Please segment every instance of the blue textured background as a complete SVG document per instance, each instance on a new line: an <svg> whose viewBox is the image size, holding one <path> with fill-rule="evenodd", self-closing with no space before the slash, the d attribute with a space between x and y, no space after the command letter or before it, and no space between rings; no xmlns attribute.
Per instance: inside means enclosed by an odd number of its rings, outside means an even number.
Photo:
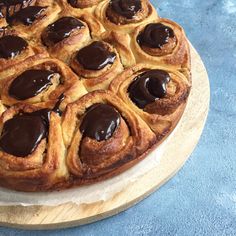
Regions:
<svg viewBox="0 0 236 236"><path fill-rule="evenodd" d="M236 74L236 0L162 0L152 0L158 10L160 15L174 20L181 24L185 29L189 38L202 57L208 70L210 79L212 96L210 113L204 133L198 147L182 170L174 178L158 191L148 198L134 207L116 216L93 224L71 229L45 232L28 231L0 228L0 235L46 235L92 235L177 235L181 236L198 235L205 235L209 236L216 235L236 235Z"/></svg>

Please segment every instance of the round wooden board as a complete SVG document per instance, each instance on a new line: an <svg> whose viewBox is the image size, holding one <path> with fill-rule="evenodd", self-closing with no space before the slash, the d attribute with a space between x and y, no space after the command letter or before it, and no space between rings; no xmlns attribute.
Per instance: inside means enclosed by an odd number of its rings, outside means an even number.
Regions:
<svg viewBox="0 0 236 236"><path fill-rule="evenodd" d="M54 207L42 206L32 206L28 207L18 206L0 206L0 225L25 229L54 229L70 227L86 224L103 219L116 214L130 207L139 202L156 190L174 176L187 160L197 144L201 135L206 119L208 113L210 96L210 90L207 72L200 57L193 47L191 47L192 67L192 74L193 86L185 112L174 135L171 135L168 140L168 145L164 145L163 156L158 167L146 174L137 181L123 190L108 201L89 204L78 205L70 203ZM178 150L178 156L177 154L176 150Z"/></svg>

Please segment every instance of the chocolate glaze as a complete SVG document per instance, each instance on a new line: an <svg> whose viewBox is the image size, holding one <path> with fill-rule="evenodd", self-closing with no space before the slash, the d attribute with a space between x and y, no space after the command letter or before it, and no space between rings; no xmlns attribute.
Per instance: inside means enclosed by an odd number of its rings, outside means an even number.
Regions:
<svg viewBox="0 0 236 236"><path fill-rule="evenodd" d="M86 69L91 70L98 70L102 69L108 65L109 64L113 64L116 58L116 54L114 52L110 52L105 46L104 43L97 41L96 41L91 44L87 46L82 49L77 53L76 58L81 65Z"/></svg>
<svg viewBox="0 0 236 236"><path fill-rule="evenodd" d="M78 0L68 0L68 2L72 7L77 8L79 7Z"/></svg>
<svg viewBox="0 0 236 236"><path fill-rule="evenodd" d="M25 25L29 25L33 24L35 20L42 16L43 12L45 11L46 7L34 6L31 6L24 8L17 12L8 19L8 23L10 24L14 24L15 22L19 22Z"/></svg>
<svg viewBox="0 0 236 236"><path fill-rule="evenodd" d="M120 115L111 105L105 104L95 104L89 108L84 117L80 127L80 130L84 137L88 137L94 139L98 141L103 141L109 139L113 134L120 123L120 119L121 119Z"/></svg>
<svg viewBox="0 0 236 236"><path fill-rule="evenodd" d="M167 89L166 87L167 85L170 81L170 77L168 73L164 71L160 70L151 70L146 72L145 72L140 75L136 77L129 87L128 90L130 99L136 104L139 108L144 109L146 105L147 105L154 102L155 100L160 99L165 97L167 93Z"/></svg>
<svg viewBox="0 0 236 236"><path fill-rule="evenodd" d="M45 34L43 34L42 38L43 42L46 46L50 46L51 44L55 44L61 41L66 38L68 38L75 29L80 29L85 27L83 23L79 20L73 17L63 17L51 24L46 28L46 30Z"/></svg>
<svg viewBox="0 0 236 236"><path fill-rule="evenodd" d="M136 14L136 13L142 9L141 0L111 0L110 2L110 6L113 11L118 14L128 19L132 19Z"/></svg>
<svg viewBox="0 0 236 236"><path fill-rule="evenodd" d="M5 16L7 21L9 20L11 16L21 9L22 9L33 4L35 0L0 0L0 15Z"/></svg>
<svg viewBox="0 0 236 236"><path fill-rule="evenodd" d="M161 47L165 44L169 42L169 38L171 38L175 37L174 31L169 27L160 23L151 23L146 26L143 32L141 32L137 38L137 42L142 46L146 46L152 48L157 48L161 49Z"/></svg>
<svg viewBox="0 0 236 236"><path fill-rule="evenodd" d="M14 98L18 100L25 100L33 97L36 96L46 89L50 86L52 85L51 79L55 73L53 71L45 70L38 70L32 69L26 71L21 74L15 79L14 79L9 88L9 95Z"/></svg>
<svg viewBox="0 0 236 236"><path fill-rule="evenodd" d="M15 57L21 53L21 52L27 48L28 44L25 40L17 36L9 35L8 35L1 38L0 39L0 58L9 59L11 59Z"/></svg>
<svg viewBox="0 0 236 236"><path fill-rule="evenodd" d="M60 106L63 101L65 98L64 94L61 94L59 97L57 102L52 110L53 111L59 115L61 116L62 115L62 111L60 110Z"/></svg>
<svg viewBox="0 0 236 236"><path fill-rule="evenodd" d="M48 134L49 126L50 111L48 109L44 109L31 113L27 113L19 114L15 116L11 119L4 123L3 128L0 139L0 146L1 150L9 154L13 155L17 157L25 157L33 153L42 139L47 138Z"/></svg>
<svg viewBox="0 0 236 236"><path fill-rule="evenodd" d="M53 110L51 110L47 108L39 110L38 110L34 112L30 113L25 113L26 115L33 116L37 116L41 117L41 118L43 121L46 128L46 136L44 137L47 137L49 129L50 116L52 111Z"/></svg>
<svg viewBox="0 0 236 236"><path fill-rule="evenodd" d="M26 4L27 2L31 2L31 0L26 1L28 0L0 0L0 7L3 6L13 6L19 4Z"/></svg>

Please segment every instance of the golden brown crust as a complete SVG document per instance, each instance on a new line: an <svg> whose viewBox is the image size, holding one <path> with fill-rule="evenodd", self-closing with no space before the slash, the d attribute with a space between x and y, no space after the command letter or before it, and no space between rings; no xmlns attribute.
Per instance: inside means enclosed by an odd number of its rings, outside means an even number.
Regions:
<svg viewBox="0 0 236 236"><path fill-rule="evenodd" d="M138 17L133 19L132 21L128 21L126 20L122 17L118 16L113 12L109 11L109 1L105 1L101 2L95 10L95 14L100 21L101 21L105 28L109 31L113 30L125 33L129 33L133 31L138 25L147 23L153 21L158 17L155 9L151 4L149 1L144 0L143 2L142 0L142 6L146 9L144 9L140 12L140 16L138 12ZM113 16L112 18L114 22L113 22L107 17L107 13Z"/></svg>
<svg viewBox="0 0 236 236"><path fill-rule="evenodd" d="M92 39L100 39L101 35L105 30L104 26L101 23L94 15L95 14L86 13L82 13L84 14L79 14L81 20L87 23L88 26L90 31L90 36L91 34Z"/></svg>
<svg viewBox="0 0 236 236"><path fill-rule="evenodd" d="M175 37L169 41L169 43L165 45L162 49L155 48L141 47L137 41L139 35L148 24L144 24L137 27L131 36L132 40L131 45L132 50L136 59L137 63L149 63L153 65L168 65L168 66L178 70L185 70L190 71L190 66L191 66L189 45L184 31L181 26L172 21L163 18L159 18L152 23L160 23L169 27L174 31Z"/></svg>
<svg viewBox="0 0 236 236"><path fill-rule="evenodd" d="M116 58L113 64L106 65L103 69L97 70L89 70L84 68L76 59L76 52L72 58L71 65L72 68L77 74L80 77L88 91L91 91L101 89L107 89L111 81L119 74L123 71L123 66L121 63L119 55L114 47L106 42L100 41L110 53L115 53L116 57Z"/></svg>
<svg viewBox="0 0 236 236"><path fill-rule="evenodd" d="M5 105L10 106L14 105L18 103L23 103L32 104L45 107L54 105L57 102L59 97L63 94L65 98L64 99L61 105L64 109L66 105L76 100L86 94L87 92L82 83L79 79L66 64L56 59L45 58L47 59L36 60L29 66L28 64L20 65L19 67L20 69L14 75L4 79L0 83L0 88L2 96L2 103ZM52 80L52 85L47 89L42 92L36 96L25 100L18 100L14 98L9 95L9 89L13 81L21 74L27 70L31 70L32 69L49 70L55 72L55 76Z"/></svg>
<svg viewBox="0 0 236 236"><path fill-rule="evenodd" d="M21 54L10 60L0 59L0 132L2 130L4 123L15 115L24 112L30 113L44 108L54 110L60 99L62 93L64 97L59 106L61 117L52 110L50 120L50 127L48 139L44 138L32 154L24 158L12 156L0 150L0 186L22 191L50 191L90 184L113 177L130 168L143 159L155 148L163 142L176 126L185 109L191 86L190 55L188 42L182 27L167 19L160 18L154 8L148 0L141 0L142 9L138 11L134 17L129 19L120 15L109 6L110 0L75 0L72 5L66 0L47 0L43 1L35 0L29 0L23 8L31 5L47 7L43 13L32 25L26 26L14 21L10 28L5 18L0 16L0 37L7 35L16 35L25 39L29 45ZM153 70L163 70L169 73L171 80L167 85L167 95L163 98L149 104L143 109L138 108L131 100L127 91L130 84L137 76L146 71ZM80 125L89 107L97 103L108 104L114 107L121 115L119 125L109 139L102 141L86 137L80 132ZM19 74L30 69L48 69L56 72L52 79L52 85L34 97L20 102L9 95L9 87ZM75 58L77 52L94 41L101 41L110 52L115 53L116 58L113 64L109 63L100 70L87 70ZM152 23L161 23L171 28L174 32L174 37L169 37L169 41L160 48L151 48L137 43L137 38L147 25ZM85 27L73 29L69 36L56 43L47 41L47 26L63 17L73 17L81 21ZM10 8L10 15L21 8L20 7Z"/></svg>
<svg viewBox="0 0 236 236"><path fill-rule="evenodd" d="M48 140L44 139L42 140L32 154L24 158L13 156L2 151L0 151L0 184L5 186L19 190L30 191L37 191L46 190L52 187L55 183L59 182L68 178L68 174L64 164L65 160L64 157L65 149L61 133L60 118L56 113L52 112L50 116L50 120ZM13 107L4 112L0 119L0 127L1 131L5 122L10 119L14 116L22 112L30 113L40 109L40 108L25 104L20 104Z"/></svg>
<svg viewBox="0 0 236 236"><path fill-rule="evenodd" d="M175 122L181 117L188 97L191 85L188 80L184 75L177 71L173 70L166 66L155 66L147 64L139 64L125 71L113 81L110 86L110 90L117 94L123 101L145 121L156 134L160 138L164 137L166 133L172 131L175 126ZM167 95L162 99L157 100L154 102L148 105L143 109L141 109L135 105L132 101L129 96L128 89L130 85L136 77L144 72L155 69L167 71L171 79L167 87Z"/></svg>
<svg viewBox="0 0 236 236"><path fill-rule="evenodd" d="M7 26L7 24L6 19L0 16L0 29Z"/></svg>
<svg viewBox="0 0 236 236"><path fill-rule="evenodd" d="M0 102L0 115L4 114L3 113L6 109L6 108L3 104L1 100Z"/></svg>
<svg viewBox="0 0 236 236"><path fill-rule="evenodd" d="M107 31L102 34L101 37L103 40L111 44L115 47L118 52L122 63L125 68L135 65L136 61L131 49L130 46L131 39L129 35L119 32L111 31Z"/></svg>
<svg viewBox="0 0 236 236"><path fill-rule="evenodd" d="M141 155L154 144L156 139L154 134L143 121L118 98L112 93L108 91L99 90L86 95L76 102L68 105L64 116L62 125L64 141L68 151L66 159L69 170L75 179L77 178L88 179L101 176L106 173L113 171L115 175L115 169L120 167L127 157L131 161ZM83 138L81 133L78 127L79 127L85 113L88 108L97 103L103 103L111 105L120 113L122 117L120 126L109 140L100 142L87 138ZM79 156L78 153L82 153Z"/></svg>

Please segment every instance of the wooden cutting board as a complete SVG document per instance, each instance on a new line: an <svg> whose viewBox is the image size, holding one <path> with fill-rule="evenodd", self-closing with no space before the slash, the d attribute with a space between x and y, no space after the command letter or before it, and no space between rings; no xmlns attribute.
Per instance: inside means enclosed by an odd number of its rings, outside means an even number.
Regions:
<svg viewBox="0 0 236 236"><path fill-rule="evenodd" d="M200 57L193 47L191 47L192 67L192 79L193 85L186 110L174 135L171 135L167 141L169 143L160 147L164 149L159 166L143 176L140 179L117 194L110 200L102 202L97 202L93 204L88 204L78 205L70 203L54 207L42 206L32 206L28 207L18 206L0 206L0 225L25 229L54 229L71 227L94 222L116 214L130 207L139 202L156 190L174 176L177 172L184 164L194 149L198 142L202 132L206 119L208 113L210 97L210 90L207 72Z"/></svg>

